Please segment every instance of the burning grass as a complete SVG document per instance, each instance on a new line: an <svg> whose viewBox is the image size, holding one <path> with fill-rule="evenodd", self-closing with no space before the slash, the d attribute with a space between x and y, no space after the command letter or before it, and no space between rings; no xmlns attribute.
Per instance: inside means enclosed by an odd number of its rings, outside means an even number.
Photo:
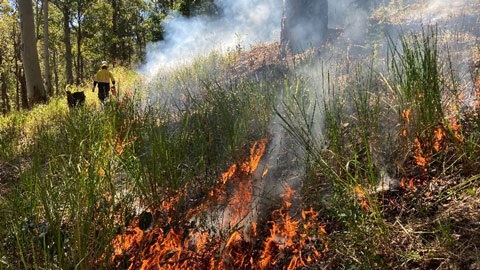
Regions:
<svg viewBox="0 0 480 270"><path fill-rule="evenodd" d="M137 96L113 102L102 111L81 110L71 115L56 113L47 121L28 121L28 143L18 127L26 119L14 119L1 127L1 186L7 185L3 176L14 178L18 185L8 184L14 196L2 191L0 198L2 218L0 268L159 269L476 269L480 266L479 250L480 108L480 50L476 50L471 60L469 74L457 74L456 65L438 47L439 27L399 40L401 48L391 48L388 68L377 70L377 64L362 64L353 73L351 67L323 76L324 82L311 86L316 77L306 77L304 68L314 67L316 74L326 66L314 66L316 59L309 59L299 73L289 74L287 65L278 58L278 44L257 46L249 52L238 51L226 57L225 62L217 55L204 63L200 59L195 65L167 78L163 87L178 90L171 104L135 104ZM280 184L292 158L277 158L274 148L291 142L281 136L265 139L274 101L278 101L276 111L285 128L305 153L305 171L300 188L286 188L283 195L262 211L257 211L256 185L269 178ZM27 165L5 171L15 158L21 158L25 153L32 156ZM465 44L479 30L469 29L459 40ZM336 61L335 52L302 55L306 58L327 55ZM263 158L274 163L270 171L259 165ZM223 73L212 80L212 69ZM456 51L448 55L460 56L466 53ZM335 50L334 46L325 46L324 50ZM281 91L271 93L280 85Z"/></svg>
<svg viewBox="0 0 480 270"><path fill-rule="evenodd" d="M240 222L251 213L252 175L265 151L267 140L253 144L251 149L249 159L239 165L233 165L218 181L219 187L211 191L211 196L194 209L178 220L167 217L168 223L163 226L156 226L150 230L142 231L135 222L126 232L116 237L113 243L115 250L112 260L117 269L215 269L270 269L288 264L288 269L295 269L316 263L328 249L325 227L318 223L319 214L312 209L302 212L301 217L292 217L289 212L294 191L290 189L284 194L282 205L275 209L265 221L261 231L258 230L258 224L254 220L250 223ZM196 216L203 211L210 211L218 204L225 206L221 222L212 224L206 229L204 224L195 223ZM159 211L170 211L162 206ZM234 192L228 197L229 190ZM229 181L233 187L229 186Z"/></svg>

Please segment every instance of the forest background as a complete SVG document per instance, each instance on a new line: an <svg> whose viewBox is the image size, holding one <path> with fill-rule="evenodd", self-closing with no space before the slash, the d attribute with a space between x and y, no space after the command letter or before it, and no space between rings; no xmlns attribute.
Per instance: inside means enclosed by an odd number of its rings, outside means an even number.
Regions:
<svg viewBox="0 0 480 270"><path fill-rule="evenodd" d="M11 111L29 108L35 103L43 102L55 95L64 94L64 90L67 85L81 85L92 80L92 75L99 67L99 63L103 60L110 62L111 67L120 66L135 68L145 61L147 43L162 40L164 33L162 22L170 12L176 12L187 17L202 14L215 15L216 10L212 0L152 1L137 0L133 1L112 0L100 1L89 0L45 1L17 1L1 0L0 5L0 68L1 110L4 115ZM44 83L35 90L39 93L28 100L26 76L21 50L23 46L33 45L38 46L38 63L41 74L34 77L43 78ZM34 20L34 28L30 35L24 38L29 41L22 45L20 17L21 9L19 3L32 3L33 12L25 20Z"/></svg>

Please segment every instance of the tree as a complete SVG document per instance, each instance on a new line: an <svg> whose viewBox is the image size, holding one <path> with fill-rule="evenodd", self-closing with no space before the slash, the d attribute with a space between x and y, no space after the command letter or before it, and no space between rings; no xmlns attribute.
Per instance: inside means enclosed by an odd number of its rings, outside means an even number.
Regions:
<svg viewBox="0 0 480 270"><path fill-rule="evenodd" d="M14 18L13 12L7 0L1 0L0 3L0 79L1 99L2 103L1 106L1 110L4 115L10 111L11 107L9 95L8 91L9 81L9 72L11 68L13 60L13 45L11 42L11 34L12 28L16 26L16 21Z"/></svg>
<svg viewBox="0 0 480 270"><path fill-rule="evenodd" d="M63 38L65 49L65 74L66 84L72 84L74 80L73 77L73 58L71 40L71 30L70 26L71 22L71 12L73 1L71 0L53 0L52 3L62 12L63 18Z"/></svg>
<svg viewBox="0 0 480 270"><path fill-rule="evenodd" d="M43 7L43 44L44 60L45 84L46 91L51 97L53 94L53 90L51 84L52 79L51 78L50 64L49 43L49 31L48 14L49 10L48 5L49 1L48 0L44 0Z"/></svg>
<svg viewBox="0 0 480 270"><path fill-rule="evenodd" d="M287 51L291 51L293 53L298 53L302 52L307 48L320 46L325 42L328 32L328 0L283 0L283 13L281 35L282 54L285 55Z"/></svg>
<svg viewBox="0 0 480 270"><path fill-rule="evenodd" d="M21 49L22 47L22 56L26 82L29 106L31 107L35 104L48 102L48 100L43 83L40 67L36 42L36 36L35 31L33 9L31 0L18 0L22 42Z"/></svg>

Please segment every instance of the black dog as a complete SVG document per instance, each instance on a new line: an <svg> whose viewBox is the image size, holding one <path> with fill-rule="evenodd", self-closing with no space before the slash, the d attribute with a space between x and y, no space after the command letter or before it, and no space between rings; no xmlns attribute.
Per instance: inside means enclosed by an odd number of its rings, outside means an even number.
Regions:
<svg viewBox="0 0 480 270"><path fill-rule="evenodd" d="M70 91L66 91L67 97L68 106L71 108L82 106L85 101L86 95L85 97L84 91L71 93Z"/></svg>

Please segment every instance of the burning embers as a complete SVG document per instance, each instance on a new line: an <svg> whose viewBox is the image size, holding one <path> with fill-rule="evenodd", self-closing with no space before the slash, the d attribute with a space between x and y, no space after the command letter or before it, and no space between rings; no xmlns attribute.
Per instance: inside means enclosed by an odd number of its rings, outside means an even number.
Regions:
<svg viewBox="0 0 480 270"><path fill-rule="evenodd" d="M463 143L463 138L461 132L462 128L455 117L451 117L448 124L439 124L426 130L415 136L411 137L408 130L410 124L412 120L411 117L410 110L404 110L401 115L404 120L404 125L401 132L402 136L406 138L412 138L413 140L411 160L414 169L410 176L402 178L399 184L402 189L407 193L415 192L420 187L426 186L430 180L435 178L431 175L433 171L431 167L433 164L438 163L439 159L447 154L452 143Z"/></svg>
<svg viewBox="0 0 480 270"><path fill-rule="evenodd" d="M175 220L171 217L165 218L171 223L166 226L156 226L148 231L142 231L137 225L133 225L113 241L114 251L112 263L116 269L273 269L297 269L307 266L311 266L320 261L324 252L328 250L328 243L324 226L320 224L317 212L313 210L303 211L300 217L295 217L291 208L294 194L293 190L288 187L282 198L282 204L272 211L269 217L259 218L259 223L246 217L252 214L253 175L265 151L267 140L261 140L251 148L249 161L234 165L219 178L219 188L212 190L203 204L191 210L182 218L186 220ZM206 226L196 218L203 211L215 212L218 205L224 205L221 216ZM262 177L268 172L264 171Z"/></svg>

